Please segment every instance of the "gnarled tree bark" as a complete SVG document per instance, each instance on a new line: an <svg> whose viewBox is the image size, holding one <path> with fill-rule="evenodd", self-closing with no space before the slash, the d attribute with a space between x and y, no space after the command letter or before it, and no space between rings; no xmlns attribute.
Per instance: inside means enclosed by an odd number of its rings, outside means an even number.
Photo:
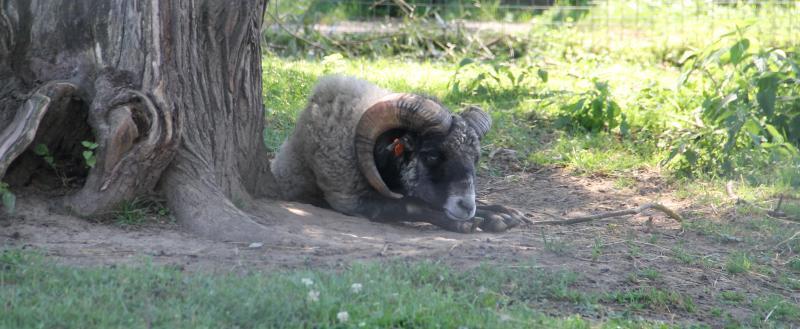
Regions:
<svg viewBox="0 0 800 329"><path fill-rule="evenodd" d="M233 204L247 203L255 197L269 196L272 179L263 138L264 120L261 88L260 31L266 0L229 1L199 0L167 1L145 0L51 0L47 1L0 0L0 176L1 180L23 183L35 174L30 168L33 146L45 143L57 161L76 161L86 150L79 144L86 139L99 145L93 152L97 164L75 172L85 176L77 190L63 196L63 206L81 216L92 216L113 211L119 204L157 188L165 194L169 206L179 221L194 231L212 238L226 240L251 239L265 234L264 226Z"/></svg>

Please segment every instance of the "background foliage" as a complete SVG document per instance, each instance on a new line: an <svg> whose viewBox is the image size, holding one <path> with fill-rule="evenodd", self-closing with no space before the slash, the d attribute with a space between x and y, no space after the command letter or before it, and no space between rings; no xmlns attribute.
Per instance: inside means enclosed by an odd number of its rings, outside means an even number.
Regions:
<svg viewBox="0 0 800 329"><path fill-rule="evenodd" d="M421 1L372 3L321 0L295 3L274 3L268 15L275 24L266 31L268 68L279 74L284 64L304 70L300 89L309 87L317 75L331 73L357 75L397 90L415 90L440 97L453 108L475 103L490 109L497 125L489 137L489 148L511 148L528 166L558 164L572 167L580 172L621 172L638 168L664 169L674 177L737 177L753 182L768 182L795 189L800 183L798 153L800 122L798 47L799 25L792 18L800 9L795 2L619 1L573 1L552 7L553 2L454 1L432 2ZM267 143L276 148L303 102L302 93L289 93L286 98L266 102L269 109L285 111L284 116L271 117ZM296 88L268 83L267 90ZM418 66L404 64L409 59L426 63ZM394 65L405 66L403 72L391 72Z"/></svg>

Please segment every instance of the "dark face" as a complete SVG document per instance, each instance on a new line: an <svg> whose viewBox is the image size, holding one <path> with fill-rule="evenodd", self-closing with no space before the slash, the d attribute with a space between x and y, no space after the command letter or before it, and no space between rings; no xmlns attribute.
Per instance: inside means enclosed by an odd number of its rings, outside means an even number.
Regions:
<svg viewBox="0 0 800 329"><path fill-rule="evenodd" d="M384 167L378 160L378 166L384 180L390 188L402 193L406 196L422 200L431 207L443 211L450 219L465 220L472 218L475 213L475 169L480 153L480 136L460 116L454 116L450 131L447 135L418 137L412 134L402 134L398 137L391 137L385 140L382 149L386 151L375 159L392 159L383 161Z"/></svg>

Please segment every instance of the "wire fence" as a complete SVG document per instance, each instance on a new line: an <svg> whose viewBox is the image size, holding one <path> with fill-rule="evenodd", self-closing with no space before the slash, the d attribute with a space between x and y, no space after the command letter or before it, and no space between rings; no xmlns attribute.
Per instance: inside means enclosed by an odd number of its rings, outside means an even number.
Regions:
<svg viewBox="0 0 800 329"><path fill-rule="evenodd" d="M452 29L461 28L474 33L522 34L543 31L568 30L578 32L570 36L584 39L588 42L612 43L675 42L702 44L714 41L725 34L745 30L759 38L760 42L785 46L797 46L800 41L800 0L680 0L676 1L656 0L481 0L465 1L443 0L388 0L376 1L354 0L275 0L270 3L267 21L273 23L272 28L277 28L276 23L282 22L295 28L310 28L325 35L354 33L359 34L395 32L410 24L427 24L432 29Z"/></svg>

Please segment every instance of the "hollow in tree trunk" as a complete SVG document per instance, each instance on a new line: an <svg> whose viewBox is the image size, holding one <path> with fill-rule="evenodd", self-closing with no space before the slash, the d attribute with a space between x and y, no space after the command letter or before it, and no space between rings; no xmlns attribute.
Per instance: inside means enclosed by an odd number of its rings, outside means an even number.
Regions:
<svg viewBox="0 0 800 329"><path fill-rule="evenodd" d="M0 179L15 185L27 184L48 166L59 168L59 182L76 187L61 198L62 206L80 216L92 216L112 212L122 202L158 189L164 193L169 207L180 223L200 234L221 240L243 240L265 233L264 227L233 204L246 203L254 197L268 196L272 178L263 139L264 120L261 88L260 31L266 0L232 1L199 0L195 1L57 0L48 1L0 0Z"/></svg>

